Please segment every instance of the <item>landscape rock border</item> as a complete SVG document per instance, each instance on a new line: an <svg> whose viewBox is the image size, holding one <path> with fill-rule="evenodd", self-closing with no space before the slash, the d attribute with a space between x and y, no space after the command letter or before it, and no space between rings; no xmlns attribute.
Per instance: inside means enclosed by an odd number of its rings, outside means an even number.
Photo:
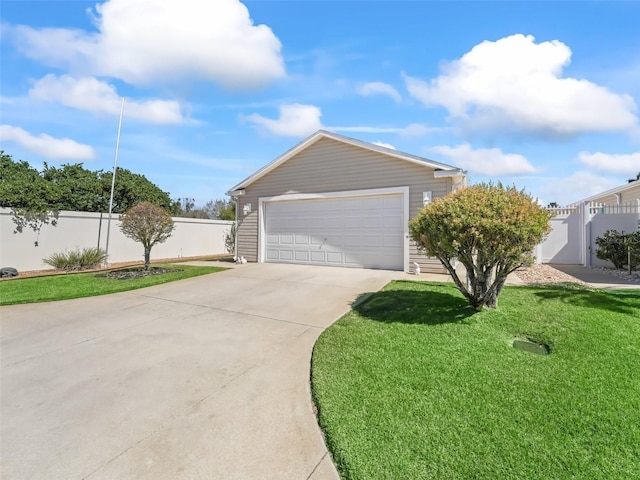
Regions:
<svg viewBox="0 0 640 480"><path fill-rule="evenodd" d="M588 284L572 276L558 270L546 264L535 264L530 267L518 269L515 273L521 280L528 284L538 284L561 283L570 282L588 286Z"/></svg>

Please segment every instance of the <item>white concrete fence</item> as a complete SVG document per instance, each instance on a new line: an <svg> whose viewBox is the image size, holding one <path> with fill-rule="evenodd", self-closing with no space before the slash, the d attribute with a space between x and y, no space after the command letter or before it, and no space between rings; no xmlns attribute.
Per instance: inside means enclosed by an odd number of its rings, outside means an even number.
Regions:
<svg viewBox="0 0 640 480"><path fill-rule="evenodd" d="M13 267L21 271L36 270L53 268L43 264L42 259L54 253L66 252L91 247L99 247L105 249L107 233L108 214L85 212L60 212L56 226L44 225L38 234L26 226L22 233L14 233L15 228L9 208L0 208L0 267ZM153 246L150 259L191 257L226 254L224 238L234 222L229 221L185 218L174 218L175 228L171 236L166 242ZM144 252L141 244L124 236L119 228L119 215L113 213L109 237L109 263L143 260Z"/></svg>
<svg viewBox="0 0 640 480"><path fill-rule="evenodd" d="M539 263L572 264L588 266L612 266L609 262L598 259L595 254L596 248L595 240L607 230L612 229L627 233L635 231L640 227L640 203L634 202L629 204L604 206L586 203L581 205L552 209L555 215L551 221L552 229L546 240L536 247L535 255ZM104 249L106 245L108 214L60 211L57 226L44 225L38 233L26 227L22 233L14 233L15 227L9 209L0 208L0 267L15 267L20 271L51 269L41 261L52 254L90 247L100 247ZM173 218L176 227L171 237L164 243L154 246L151 253L153 259L190 257L226 254L224 239L234 222L228 221L182 218ZM113 214L109 238L109 263L143 260L143 248L141 244L124 236L119 228L119 214Z"/></svg>
<svg viewBox="0 0 640 480"><path fill-rule="evenodd" d="M596 258L596 239L604 234L608 230L616 230L620 232L629 233L637 231L640 227L640 201L617 205L600 205L587 202L573 206L550 209L555 215L551 221L552 229L546 240L537 246L535 254L538 263L571 264L587 266L614 266L608 261Z"/></svg>

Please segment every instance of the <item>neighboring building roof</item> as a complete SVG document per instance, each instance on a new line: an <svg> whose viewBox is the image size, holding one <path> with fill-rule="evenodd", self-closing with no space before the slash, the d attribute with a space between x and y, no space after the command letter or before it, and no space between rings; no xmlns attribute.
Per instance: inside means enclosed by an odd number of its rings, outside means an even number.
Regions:
<svg viewBox="0 0 640 480"><path fill-rule="evenodd" d="M588 202L598 201L600 199L617 194L619 194L636 187L640 186L640 180L635 180L623 185L583 199L576 202L572 203L574 205L579 203Z"/></svg>
<svg viewBox="0 0 640 480"><path fill-rule="evenodd" d="M262 177L321 139L326 138L400 159L438 170L443 173L436 176L465 176L466 172L456 167L392 149L348 137L324 130L319 130L274 160L251 175L231 189L227 194L232 195L236 192L245 188L257 180Z"/></svg>

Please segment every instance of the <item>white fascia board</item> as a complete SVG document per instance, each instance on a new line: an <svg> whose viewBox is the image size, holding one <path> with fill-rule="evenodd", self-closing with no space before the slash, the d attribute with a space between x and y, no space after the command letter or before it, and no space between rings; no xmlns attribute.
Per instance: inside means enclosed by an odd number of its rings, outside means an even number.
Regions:
<svg viewBox="0 0 640 480"><path fill-rule="evenodd" d="M452 170L438 170L434 171L434 178L459 177L464 177L467 175L467 171L465 171L461 169L454 169Z"/></svg>
<svg viewBox="0 0 640 480"><path fill-rule="evenodd" d="M605 197L619 193L621 193L628 189L632 188L638 185L637 180L623 185L603 192L583 199L575 202L572 202L571 205L576 205L585 202L590 202L600 198Z"/></svg>
<svg viewBox="0 0 640 480"><path fill-rule="evenodd" d="M263 176L270 172L295 155L320 139L323 135L323 131L320 130L304 140L271 162L264 166L235 186L230 190L239 190L244 188Z"/></svg>

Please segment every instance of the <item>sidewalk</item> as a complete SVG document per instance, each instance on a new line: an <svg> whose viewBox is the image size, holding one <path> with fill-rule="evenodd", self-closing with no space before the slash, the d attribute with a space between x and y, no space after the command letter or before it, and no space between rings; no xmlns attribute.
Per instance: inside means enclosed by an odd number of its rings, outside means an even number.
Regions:
<svg viewBox="0 0 640 480"><path fill-rule="evenodd" d="M599 270L577 265L570 265L550 264L550 266L562 272L572 276L586 283L595 288L610 289L619 289L636 288L640 289L640 284L610 275Z"/></svg>

